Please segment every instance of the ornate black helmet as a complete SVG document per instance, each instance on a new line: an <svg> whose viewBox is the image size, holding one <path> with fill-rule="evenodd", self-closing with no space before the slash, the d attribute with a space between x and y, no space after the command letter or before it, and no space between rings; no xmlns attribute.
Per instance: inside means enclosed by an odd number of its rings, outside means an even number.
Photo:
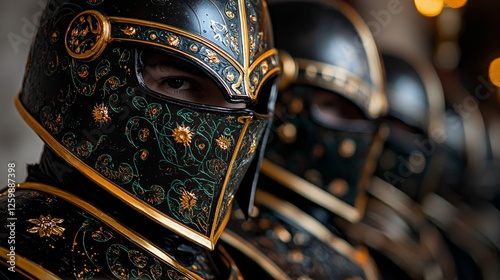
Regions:
<svg viewBox="0 0 500 280"><path fill-rule="evenodd" d="M424 59L416 60L393 51L381 51L386 74L386 90L389 108L386 118L390 131L377 166L376 175L405 192L409 196L416 199L422 195L421 190L422 184L430 184L426 180L436 175L430 169L431 161L444 133L443 123L444 105L444 96L442 86L436 71L430 63ZM437 166L433 171L440 170Z"/></svg>
<svg viewBox="0 0 500 280"><path fill-rule="evenodd" d="M273 47L271 28L265 2L252 0L218 1L185 0L181 1L150 0L146 1L55 0L48 3L43 15L30 53L22 91L16 104L22 116L51 149L97 184L151 219L199 245L212 249L225 226L234 196L263 140L262 136L271 117L275 98L274 82L279 70L277 52ZM198 72L183 71L195 76L202 75L214 83L228 104L241 104L232 108L181 100L167 96L147 85L144 78L145 54L168 57L169 67L185 64Z"/></svg>
<svg viewBox="0 0 500 280"><path fill-rule="evenodd" d="M386 100L383 91L383 71L376 46L368 28L359 15L350 7L340 3L336 5L319 1L278 1L270 3L269 7L272 20L276 46L279 50L283 70L272 136L266 149L266 159L263 163L262 170L264 174L326 209L350 221L356 221L361 217L364 206L365 188L373 171L377 151L381 145L382 137L376 119L385 112Z"/></svg>

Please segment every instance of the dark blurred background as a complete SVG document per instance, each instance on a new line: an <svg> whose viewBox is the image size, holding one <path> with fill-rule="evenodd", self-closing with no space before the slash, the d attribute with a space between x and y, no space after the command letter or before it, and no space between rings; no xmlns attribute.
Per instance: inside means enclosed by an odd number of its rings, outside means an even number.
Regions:
<svg viewBox="0 0 500 280"><path fill-rule="evenodd" d="M0 177L5 180L0 185L7 186L7 164L11 162L16 163L17 182L23 182L26 176L26 163L33 163L38 161L42 148L42 142L21 118L14 107L14 99L21 87L27 56L37 21L47 0L36 0L34 1L0 1L0 86L0 164L1 168Z"/></svg>

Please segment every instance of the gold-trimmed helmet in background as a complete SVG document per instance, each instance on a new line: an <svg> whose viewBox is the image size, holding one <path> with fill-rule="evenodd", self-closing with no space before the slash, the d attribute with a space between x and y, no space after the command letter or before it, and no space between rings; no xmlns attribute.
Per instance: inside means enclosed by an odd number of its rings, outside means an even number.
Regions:
<svg viewBox="0 0 500 280"><path fill-rule="evenodd" d="M366 24L350 6L332 1L269 1L269 8L275 39L283 69L280 81L275 115L258 182L254 210L246 221L243 213L236 210L221 238L242 271L251 271L262 278L257 265L266 273L276 279L377 279L378 272L366 247L355 245L349 241L338 226L338 221L355 222L363 218L366 201L366 188L372 177L378 154L386 132L379 122L386 109L382 65L374 40Z"/></svg>
<svg viewBox="0 0 500 280"><path fill-rule="evenodd" d="M344 4L333 4L320 1L296 2L277 1L270 4L276 46L279 50L283 69L272 134L266 150L262 173L267 177L334 214L352 222L360 219L364 211L365 189L371 177L384 136L377 119L386 112L387 102L384 93L384 75L378 51L371 34L365 23L354 10Z"/></svg>

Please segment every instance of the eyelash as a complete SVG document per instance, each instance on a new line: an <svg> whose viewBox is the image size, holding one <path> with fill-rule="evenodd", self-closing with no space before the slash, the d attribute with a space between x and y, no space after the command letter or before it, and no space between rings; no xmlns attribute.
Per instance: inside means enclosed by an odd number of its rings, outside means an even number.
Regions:
<svg viewBox="0 0 500 280"><path fill-rule="evenodd" d="M168 88L169 91L173 91L179 93L182 91L189 90L193 90L194 86L193 82L188 79L181 77L166 77L159 80L159 86ZM172 86L168 83L175 80L179 80L182 81L182 85L178 88ZM187 89L183 89L181 88L185 86L189 86L188 87Z"/></svg>
<svg viewBox="0 0 500 280"><path fill-rule="evenodd" d="M201 90L196 81L191 80L190 78L182 77L166 77L159 80L159 87L166 91L170 92L171 94L178 95L188 95L190 99L194 99L200 101L207 97L206 96L203 90ZM188 83L187 88L183 89L175 88L168 85L168 81L175 80L177 79L182 81L185 83ZM184 87L184 84L180 87Z"/></svg>
<svg viewBox="0 0 500 280"><path fill-rule="evenodd" d="M167 83L169 83L169 81L181 81L184 83L179 87L182 87L186 82L190 83L189 82L185 80L187 79L175 77L166 77L168 78L164 78L160 80L160 84L162 85L166 85L171 86ZM173 88L175 88L174 86Z"/></svg>

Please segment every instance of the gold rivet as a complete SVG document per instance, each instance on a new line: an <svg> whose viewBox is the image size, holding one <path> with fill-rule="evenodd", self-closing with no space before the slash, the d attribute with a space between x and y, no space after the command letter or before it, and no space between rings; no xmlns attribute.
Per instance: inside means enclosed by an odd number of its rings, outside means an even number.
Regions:
<svg viewBox="0 0 500 280"><path fill-rule="evenodd" d="M199 47L195 44L191 44L193 45L190 45L190 49L192 52L197 53L199 51Z"/></svg>
<svg viewBox="0 0 500 280"><path fill-rule="evenodd" d="M304 178L308 181L317 186L321 186L323 181L321 172L315 169L310 169L304 172Z"/></svg>
<svg viewBox="0 0 500 280"><path fill-rule="evenodd" d="M297 130L296 128L293 124L289 123L284 123L286 124L282 124L278 129L278 135L281 141L289 144L295 142L296 138Z"/></svg>
<svg viewBox="0 0 500 280"><path fill-rule="evenodd" d="M293 98L290 103L289 109L292 114L299 114L303 109L303 102L301 98Z"/></svg>
<svg viewBox="0 0 500 280"><path fill-rule="evenodd" d="M344 158L349 158L355 153L356 149L356 143L351 139L344 139L339 146L338 151L341 157L342 156Z"/></svg>
<svg viewBox="0 0 500 280"><path fill-rule="evenodd" d="M348 192L349 188L347 181L346 181L343 179L338 178L331 181L328 187L328 191L334 195L338 197L342 197L343 196Z"/></svg>
<svg viewBox="0 0 500 280"><path fill-rule="evenodd" d="M235 16L235 15L232 11L228 10L227 9L226 14L229 19L233 19Z"/></svg>

